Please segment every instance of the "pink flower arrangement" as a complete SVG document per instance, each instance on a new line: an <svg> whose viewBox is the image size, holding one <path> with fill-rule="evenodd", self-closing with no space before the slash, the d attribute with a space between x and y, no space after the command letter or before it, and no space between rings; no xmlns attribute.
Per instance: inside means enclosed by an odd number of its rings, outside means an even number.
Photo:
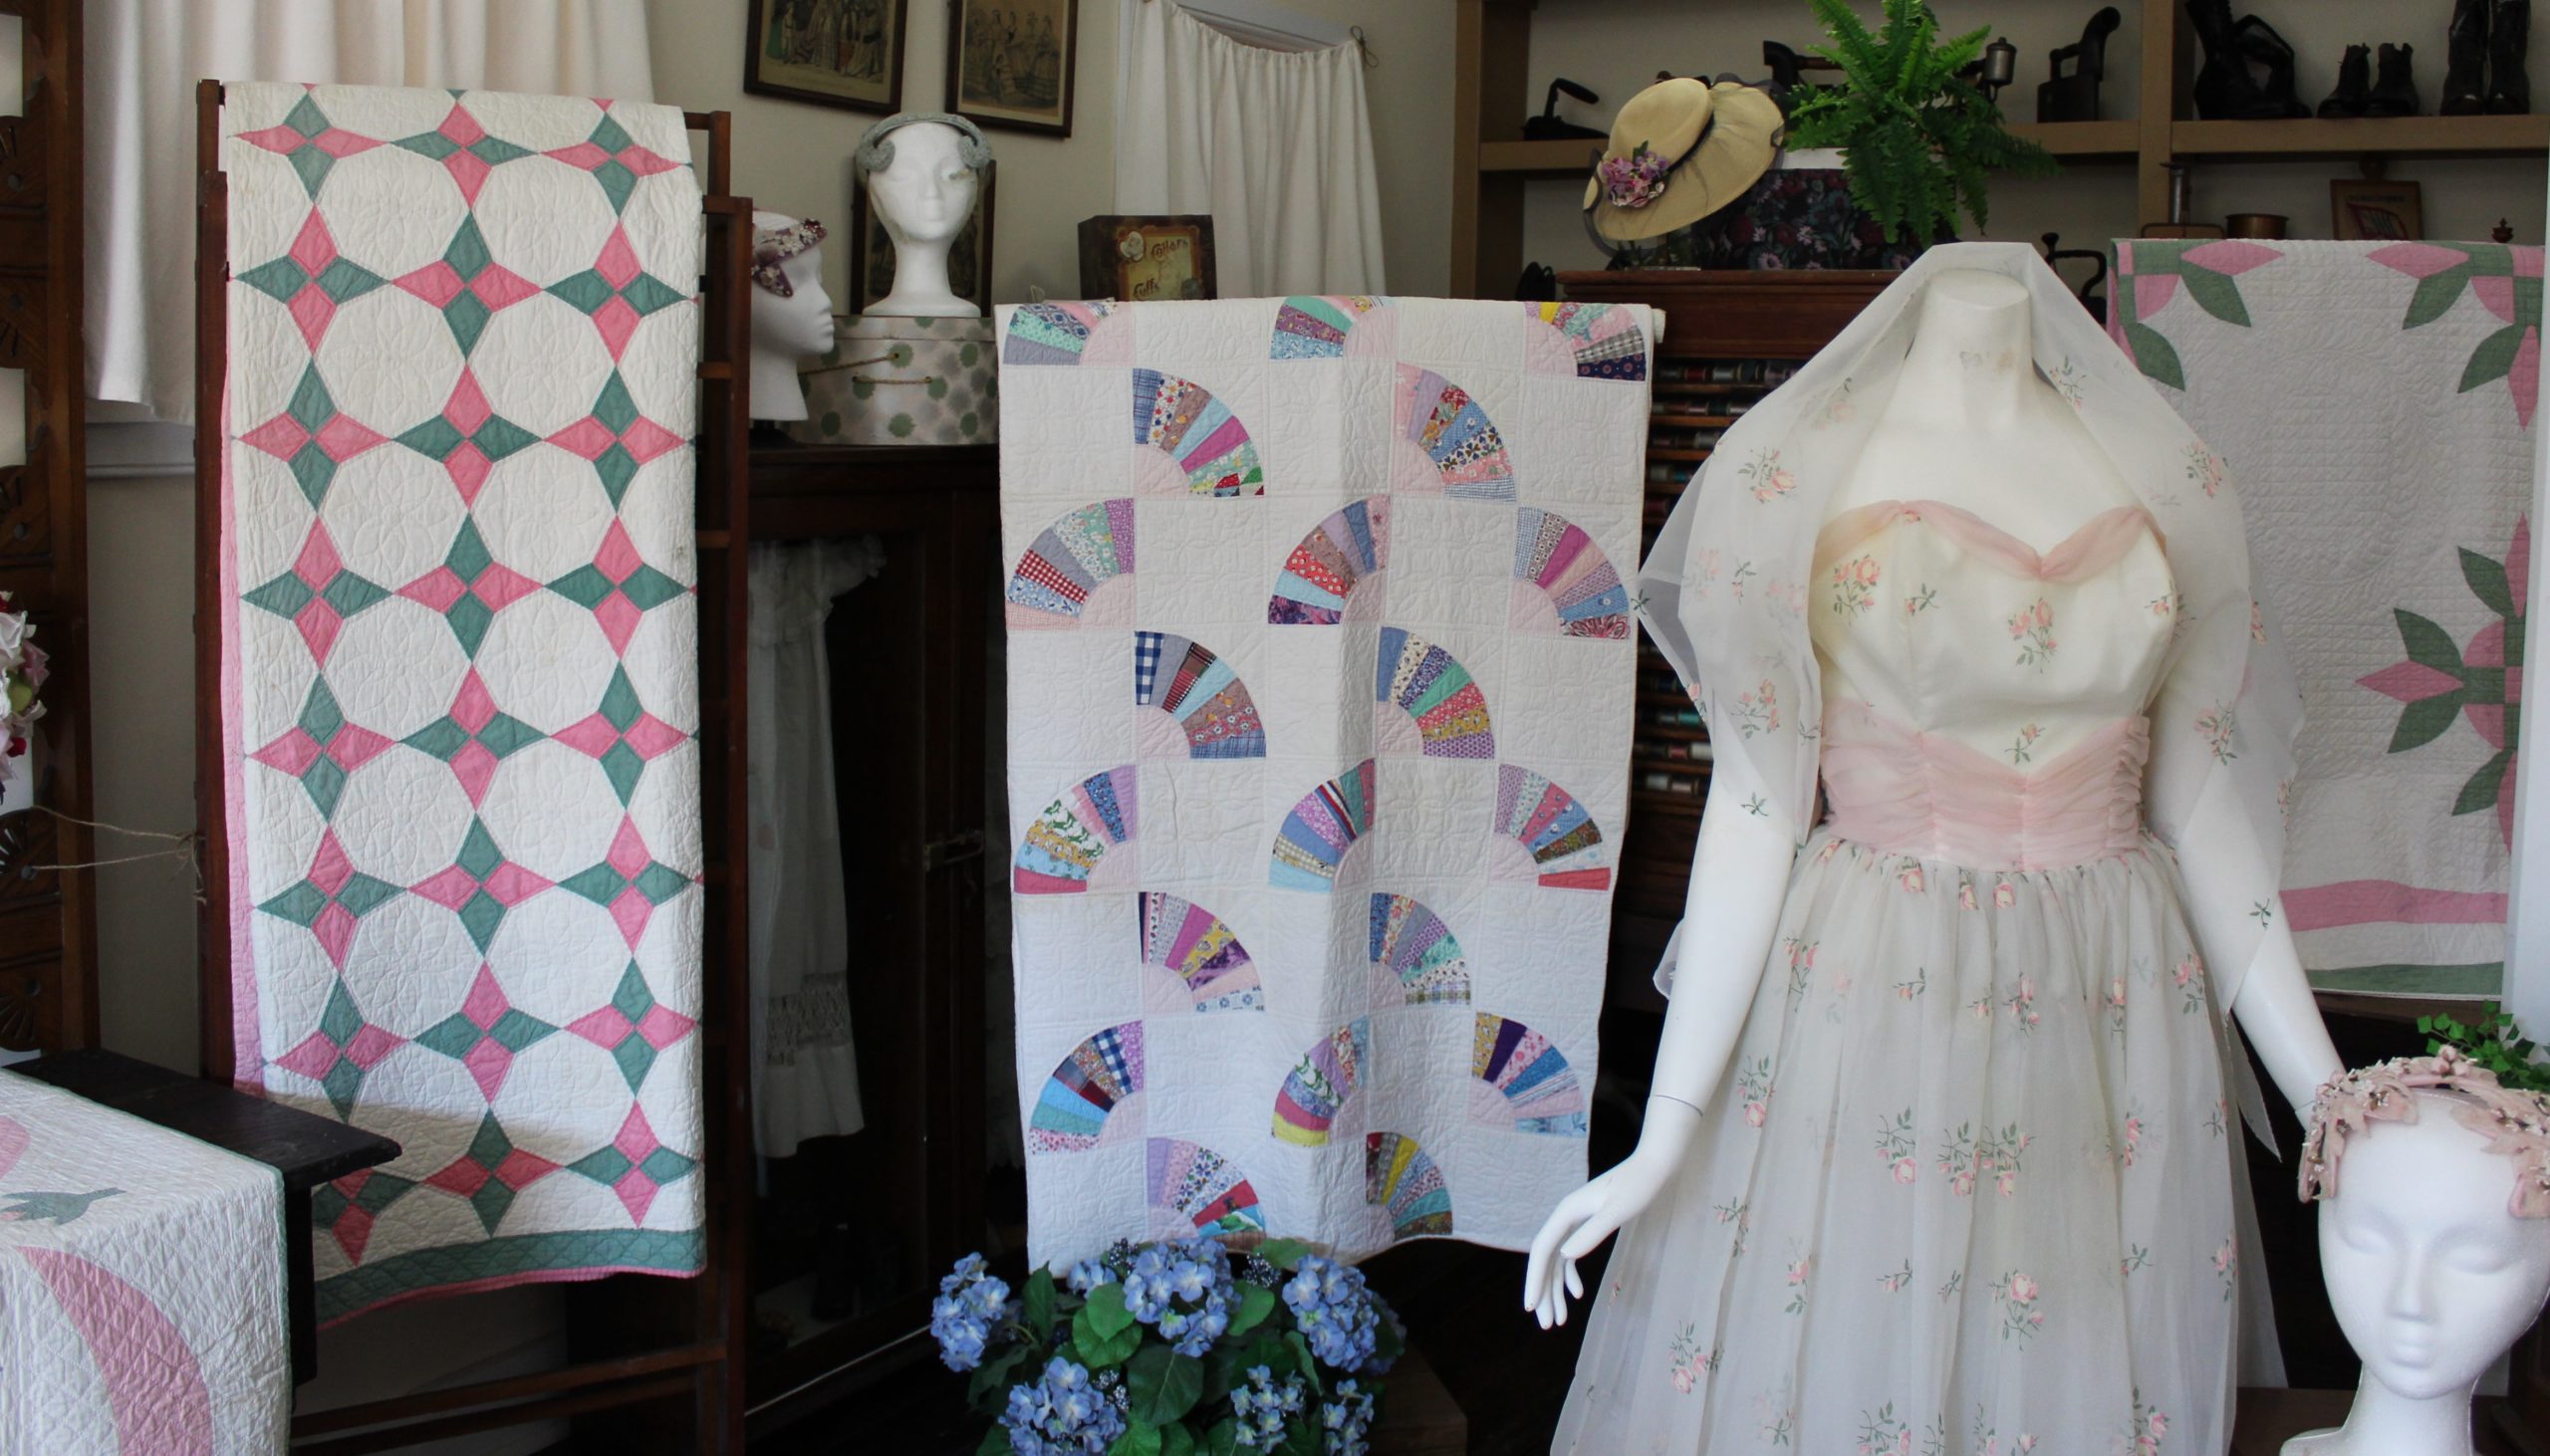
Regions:
<svg viewBox="0 0 2550 1456"><path fill-rule="evenodd" d="M2005 909L2014 907L2016 895L2015 888L2008 880L1996 881L1993 893L1993 901L1996 907Z"/></svg>
<svg viewBox="0 0 2550 1456"><path fill-rule="evenodd" d="M1922 868L1917 861L1906 863L1899 876L1903 888L1908 892L1919 893L1923 890L1925 881Z"/></svg>
<svg viewBox="0 0 2550 1456"><path fill-rule="evenodd" d="M0 756L0 781L12 775L7 760L26 756L33 725L45 715L44 705L37 701L37 693L49 676L46 652L32 641L37 629L30 621L28 613L18 608L11 594L0 592L0 691L5 691L5 702L0 702L0 735L5 735L5 754Z"/></svg>
<svg viewBox="0 0 2550 1456"><path fill-rule="evenodd" d="M1653 150L1643 141L1628 156L1608 156L1597 166L1597 175L1612 206L1635 210L1650 204L1664 191L1672 169L1672 160Z"/></svg>
<svg viewBox="0 0 2550 1456"><path fill-rule="evenodd" d="M1893 1164L1893 1177L1900 1184L1910 1184L1915 1181L1917 1174L1917 1166L1913 1158L1907 1156L1899 1159Z"/></svg>
<svg viewBox="0 0 2550 1456"><path fill-rule="evenodd" d="M1978 906L1973 884L1969 882L1963 882L1959 884L1958 897L1961 908L1974 911Z"/></svg>
<svg viewBox="0 0 2550 1456"><path fill-rule="evenodd" d="M1744 1117L1748 1126L1758 1128L1764 1125L1767 1115L1767 1104L1757 1099L1744 1103Z"/></svg>

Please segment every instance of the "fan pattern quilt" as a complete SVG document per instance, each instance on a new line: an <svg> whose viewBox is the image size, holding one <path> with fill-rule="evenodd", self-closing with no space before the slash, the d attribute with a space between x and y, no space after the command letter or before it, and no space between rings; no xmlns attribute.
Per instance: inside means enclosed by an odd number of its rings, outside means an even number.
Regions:
<svg viewBox="0 0 2550 1456"><path fill-rule="evenodd" d="M15 1074L0 1072L0 1453L251 1453L283 1450L290 1409L282 1184L274 1169Z"/></svg>
<svg viewBox="0 0 2550 1456"><path fill-rule="evenodd" d="M692 456L702 210L680 113L666 108L478 92L236 84L228 89L220 143L229 199L221 682L228 781L237 1081L397 1139L402 1157L320 1191L315 1208L323 1320L421 1293L633 1271L694 1273L702 1262L698 1035L701 907Z"/></svg>
<svg viewBox="0 0 2550 1456"><path fill-rule="evenodd" d="M1167 304L1043 304L1000 310L1014 959L1032 1260L1073 1261L1119 1238L1269 1232L1363 1255L1410 1237L1448 1236L1519 1248L1555 1200L1582 1179L1602 983L1634 708L1633 607L1624 582L1638 551L1650 347L1639 311L1594 306L1326 297Z"/></svg>

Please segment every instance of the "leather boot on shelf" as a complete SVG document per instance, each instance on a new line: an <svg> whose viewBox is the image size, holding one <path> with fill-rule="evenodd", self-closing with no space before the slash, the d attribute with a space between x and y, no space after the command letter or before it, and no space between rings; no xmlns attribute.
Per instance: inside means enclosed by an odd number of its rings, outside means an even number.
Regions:
<svg viewBox="0 0 2550 1456"><path fill-rule="evenodd" d="M2191 90L2198 116L2207 120L2245 120L2262 116L2262 96L2236 38L2227 0L2186 0L2190 24L2201 46L2202 60Z"/></svg>
<svg viewBox="0 0 2550 1456"><path fill-rule="evenodd" d="M2447 70L2438 109L2438 115L2459 116L2478 114L2485 108L2486 88L2483 81L2483 67L2489 52L2489 0L2456 0L2447 31Z"/></svg>
<svg viewBox="0 0 2550 1456"><path fill-rule="evenodd" d="M2364 114L2368 117L2406 117L2419 115L2419 99L2413 79L2413 46L2405 44L2395 45L2385 43L2378 48L2375 80Z"/></svg>
<svg viewBox="0 0 2550 1456"><path fill-rule="evenodd" d="M2496 0L2488 34L2489 73L2485 110L2493 114L2528 114L2531 109L2525 64L2528 42L2529 0Z"/></svg>
<svg viewBox="0 0 2550 1456"><path fill-rule="evenodd" d="M2352 45L2345 48L2335 90L2319 104L2316 115L2325 119L2362 117L2364 113L2371 87L2371 48L2364 45Z"/></svg>
<svg viewBox="0 0 2550 1456"><path fill-rule="evenodd" d="M2299 119L2311 116L2311 110L2297 98L2294 48L2269 24L2257 15L2242 16L2234 27L2235 38L2244 59L2266 66L2268 75L2260 87L2259 104L2253 116L2259 119Z"/></svg>

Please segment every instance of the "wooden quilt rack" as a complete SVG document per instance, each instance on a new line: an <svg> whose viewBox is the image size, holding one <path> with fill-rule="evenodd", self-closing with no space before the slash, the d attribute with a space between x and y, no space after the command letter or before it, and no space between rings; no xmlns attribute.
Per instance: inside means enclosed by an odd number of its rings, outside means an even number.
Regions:
<svg viewBox="0 0 2550 1456"><path fill-rule="evenodd" d="M607 1441L612 1450L741 1452L744 1442L743 1358L751 1319L742 1266L751 1195L747 988L745 719L748 380L753 202L732 194L731 114L684 113L689 130L707 133L700 423L696 479L705 953L701 1015L707 1271L694 1280L619 1277L568 1287L570 1364L534 1374L425 1391L297 1417L292 1450L350 1456L541 1421L576 1418L577 1444ZM196 329L196 791L203 883L226 884L228 845L219 695L222 409L229 271L227 181L219 166L220 82L198 83ZM231 1081L230 914L225 895L202 896L198 926L201 1075Z"/></svg>

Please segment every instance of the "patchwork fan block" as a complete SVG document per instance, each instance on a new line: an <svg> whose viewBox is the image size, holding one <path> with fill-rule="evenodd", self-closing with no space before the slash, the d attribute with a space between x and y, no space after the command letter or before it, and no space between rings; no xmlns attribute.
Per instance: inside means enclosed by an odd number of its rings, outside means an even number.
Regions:
<svg viewBox="0 0 2550 1456"><path fill-rule="evenodd" d="M1342 1027L1310 1049L1287 1077L1276 1095L1272 1128L1275 1138L1306 1148L1328 1143L1332 1126L1343 1105L1356 1094L1358 1080L1370 1064L1370 1022L1362 1017Z"/></svg>
<svg viewBox="0 0 2550 1456"><path fill-rule="evenodd" d="M1526 305L1526 329L1532 332L1535 347L1528 354L1535 371L1609 380L1645 381L1650 345L1645 332L1644 307L1582 302L1541 302Z"/></svg>
<svg viewBox="0 0 2550 1456"><path fill-rule="evenodd" d="M1509 1116L1515 1131L1566 1136L1588 1135L1588 1114L1585 1093L1573 1069L1548 1038L1516 1020L1480 1013L1475 1020L1471 1076L1494 1097L1473 1098L1473 1113L1493 1122Z"/></svg>
<svg viewBox="0 0 2550 1456"><path fill-rule="evenodd" d="M1108 329L1110 318L1121 318L1121 305L1106 301L1031 304L1014 309L1001 346L1003 364L1070 365L1121 363L1122 345L1123 328Z"/></svg>
<svg viewBox="0 0 2550 1456"><path fill-rule="evenodd" d="M1146 891L1137 898L1144 963L1172 974L1185 1003L1195 1012L1265 1009L1258 970L1230 927L1210 912L1174 895Z"/></svg>
<svg viewBox="0 0 2550 1456"><path fill-rule="evenodd" d="M1229 408L1201 384L1141 367L1133 371L1133 444L1161 452L1182 472L1187 494L1220 498L1263 495L1264 479L1259 454L1245 427Z"/></svg>
<svg viewBox="0 0 2550 1456"><path fill-rule="evenodd" d="M1123 1133L1127 1123L1111 1120L1122 1104L1144 1090L1144 1029L1140 1020L1104 1029L1076 1046L1045 1083L1029 1120L1027 1139L1030 1150L1039 1153L1080 1152Z"/></svg>
<svg viewBox="0 0 2550 1456"><path fill-rule="evenodd" d="M1266 755L1266 738L1255 703L1237 674L1206 647L1181 636L1139 630L1135 635L1135 700L1139 707L1158 709L1179 726L1187 756L1196 759L1257 759Z"/></svg>
<svg viewBox="0 0 2550 1456"><path fill-rule="evenodd" d="M1586 532L1552 512L1526 508L1517 513L1517 537L1513 572L1518 600L1535 593L1539 602L1527 610L1519 600L1515 623L1570 636L1626 640L1632 636L1631 606L1628 592L1616 570Z"/></svg>
<svg viewBox="0 0 2550 1456"><path fill-rule="evenodd" d="M1397 426L1402 446L1412 448L1424 462L1414 473L1395 476L1396 488L1439 491L1461 500L1512 502L1516 494L1515 474L1501 435L1477 402L1463 389L1431 370L1403 364L1398 367Z"/></svg>
<svg viewBox="0 0 2550 1456"><path fill-rule="evenodd" d="M1385 627L1381 634L1376 673L1375 702L1401 710L1414 724L1423 756L1456 759L1493 759L1495 746L1487 703L1480 688L1465 668L1442 648L1395 627Z"/></svg>
<svg viewBox="0 0 2550 1456"><path fill-rule="evenodd" d="M1424 1235L1447 1235L1453 1232L1452 1202L1440 1170L1415 1139L1397 1132L1374 1132L1367 1135L1366 1202L1389 1210L1394 1241Z"/></svg>
<svg viewBox="0 0 2550 1456"><path fill-rule="evenodd" d="M1153 1238L1181 1238L1199 1233L1214 1236L1267 1232L1267 1224L1257 1194L1246 1177L1221 1154L1208 1147L1186 1140L1154 1137L1147 1140L1147 1183Z"/></svg>
<svg viewBox="0 0 2550 1456"><path fill-rule="evenodd" d="M1295 806L1280 829L1271 851L1270 881L1275 887L1326 892L1332 888L1347 851L1372 828L1377 802L1375 762L1368 759L1346 774L1317 786Z"/></svg>
<svg viewBox="0 0 2550 1456"><path fill-rule="evenodd" d="M1079 624L1093 594L1101 587L1134 571L1136 538L1133 500L1122 498L1098 502L1064 516L1036 538L1011 574L1006 594L1009 624L1014 628L1067 627Z"/></svg>
<svg viewBox="0 0 2550 1456"><path fill-rule="evenodd" d="M1527 851L1540 884L1556 888L1602 890L1610 887L1611 871L1602 832L1591 816L1568 792L1541 776L1512 764L1500 764L1493 833L1520 845Z"/></svg>
<svg viewBox="0 0 2550 1456"><path fill-rule="evenodd" d="M1471 999L1470 974L1460 946L1447 924L1432 910L1409 896L1377 892L1371 895L1369 958L1376 970L1395 982L1406 1004L1465 1003Z"/></svg>
<svg viewBox="0 0 2550 1456"><path fill-rule="evenodd" d="M1085 893L1112 848L1132 842L1137 832L1137 776L1130 764L1084 780L1051 803L1023 837L1014 864L1013 889L1020 894Z"/></svg>
<svg viewBox="0 0 2550 1456"><path fill-rule="evenodd" d="M1288 555L1268 607L1267 620L1273 624L1335 624L1346 619L1350 596L1385 569L1389 558L1390 503L1388 497L1375 497L1355 502L1328 517Z"/></svg>
<svg viewBox="0 0 2550 1456"><path fill-rule="evenodd" d="M1351 343L1361 344L1353 333L1358 323L1389 304L1389 299L1377 296L1297 296L1284 299L1279 309L1269 353L1270 360L1335 359L1348 356Z"/></svg>
<svg viewBox="0 0 2550 1456"><path fill-rule="evenodd" d="M233 272L222 428L238 490L222 502L224 570L235 577L237 629L223 632L230 852L257 894L232 894L238 1080L401 1140L410 1160L341 1181L314 1197L323 1321L442 1288L592 1277L605 1271L696 1272L703 1260L698 1064L680 1053L696 1026L700 830L685 724L696 722L687 387L654 401L646 381L689 379L700 356L694 296L702 261L698 187L678 111L574 99L241 83L226 88L222 119ZM553 1196L554 1177L603 1184L605 1198ZM649 562L638 543L677 543Z"/></svg>

